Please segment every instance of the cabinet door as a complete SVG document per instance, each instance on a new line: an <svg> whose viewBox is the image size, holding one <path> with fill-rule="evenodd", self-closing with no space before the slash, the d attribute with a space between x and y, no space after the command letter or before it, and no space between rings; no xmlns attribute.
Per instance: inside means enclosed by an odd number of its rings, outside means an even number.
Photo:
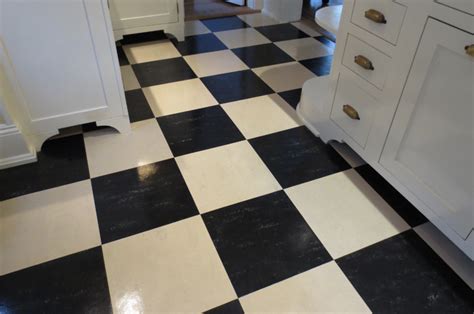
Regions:
<svg viewBox="0 0 474 314"><path fill-rule="evenodd" d="M474 109L474 58L466 53L465 46L474 43L473 35L430 18L427 23L384 149L380 162L388 171L410 190L457 233L463 239L467 238L473 227L474 185Z"/></svg>
<svg viewBox="0 0 474 314"><path fill-rule="evenodd" d="M172 0L109 0L113 27L114 30L117 30L148 26L178 22L178 0Z"/></svg>
<svg viewBox="0 0 474 314"><path fill-rule="evenodd" d="M49 133L54 129L123 115L122 106L123 88L119 84L118 63L110 27L110 17L104 14L107 10L107 1L85 0L57 1L53 0L38 1L33 0L2 0L3 12L0 31L7 60L0 60L10 63L16 78L11 78L12 82L17 82L22 94L21 98L25 105L25 111L35 133Z"/></svg>

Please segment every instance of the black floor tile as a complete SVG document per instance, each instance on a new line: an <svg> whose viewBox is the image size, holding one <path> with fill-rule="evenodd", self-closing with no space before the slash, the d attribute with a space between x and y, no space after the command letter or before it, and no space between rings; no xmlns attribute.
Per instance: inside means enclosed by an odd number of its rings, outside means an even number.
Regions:
<svg viewBox="0 0 474 314"><path fill-rule="evenodd" d="M167 38L166 34L162 31L151 31L153 32L148 32L133 34L123 36L125 37L121 40L121 44L124 45L142 43L152 41L163 40L167 39Z"/></svg>
<svg viewBox="0 0 474 314"><path fill-rule="evenodd" d="M272 42L282 41L301 38L309 37L308 35L289 23L285 24L281 24L267 26L257 27L255 28Z"/></svg>
<svg viewBox="0 0 474 314"><path fill-rule="evenodd" d="M154 115L142 90L143 89L137 89L135 90L126 91L125 94L127 106L130 122L135 122L144 120L154 118Z"/></svg>
<svg viewBox="0 0 474 314"><path fill-rule="evenodd" d="M178 156L231 143L246 139L220 106L210 107L161 117L157 118L164 135L174 156Z"/></svg>
<svg viewBox="0 0 474 314"><path fill-rule="evenodd" d="M203 313L208 314L244 314L244 312L238 299L233 301L232 301L212 309L205 312Z"/></svg>
<svg viewBox="0 0 474 314"><path fill-rule="evenodd" d="M145 87L178 81L190 79L198 77L195 74L183 58L179 57L180 58L175 58L150 62L137 64L132 65L133 69L141 87Z"/></svg>
<svg viewBox="0 0 474 314"><path fill-rule="evenodd" d="M270 194L204 214L203 218L209 232L231 281L239 297L270 285L320 265L331 260L331 257L298 211L283 191Z"/></svg>
<svg viewBox="0 0 474 314"><path fill-rule="evenodd" d="M202 53L211 52L222 50L226 50L227 48L214 34L210 33L211 34L206 34L190 36L187 36L184 41L180 42L173 40L173 43L177 49L183 56Z"/></svg>
<svg viewBox="0 0 474 314"><path fill-rule="evenodd" d="M294 59L292 58L274 44L270 43L271 44L266 44L246 47L234 49L232 50L248 67L253 68L294 61Z"/></svg>
<svg viewBox="0 0 474 314"><path fill-rule="evenodd" d="M1 170L0 171L0 201L19 196L87 179L89 178L89 173L83 137L82 135L75 135L57 139L49 140L43 144L42 151L37 154L38 162Z"/></svg>
<svg viewBox="0 0 474 314"><path fill-rule="evenodd" d="M216 18L201 20L201 21L207 28L213 32L225 31L229 30L245 28L249 27L246 23L237 17L236 16L233 16L229 17Z"/></svg>
<svg viewBox="0 0 474 314"><path fill-rule="evenodd" d="M279 93L280 96L294 108L296 109L297 106L300 101L302 89L295 89L297 90L292 90Z"/></svg>
<svg viewBox="0 0 474 314"><path fill-rule="evenodd" d="M429 247L412 229L406 232L383 241L346 256L338 259L337 263L369 307L375 313L474 313L474 300L472 291Z"/></svg>
<svg viewBox="0 0 474 314"><path fill-rule="evenodd" d="M321 140L313 135L307 128L303 126L249 140L250 143L284 189L285 188L332 174L341 171L351 168L338 153L329 145L324 144Z"/></svg>
<svg viewBox="0 0 474 314"><path fill-rule="evenodd" d="M235 101L248 98L260 96L273 93L273 90L262 80L254 73L250 70L243 71L235 72L230 73L200 78L219 103L223 103Z"/></svg>
<svg viewBox="0 0 474 314"><path fill-rule="evenodd" d="M318 76L324 76L330 74L330 72L332 64L333 56L325 56L323 57L319 57L317 58L300 61L300 63L310 70L315 74Z"/></svg>
<svg viewBox="0 0 474 314"><path fill-rule="evenodd" d="M54 260L0 277L0 313L112 313L111 303L108 288L107 280L101 246Z"/></svg>
<svg viewBox="0 0 474 314"><path fill-rule="evenodd" d="M368 164L354 168L367 182L411 227L414 227L422 224L428 221L426 217L420 212L406 199Z"/></svg>
<svg viewBox="0 0 474 314"><path fill-rule="evenodd" d="M326 37L324 36L317 36L316 39L327 46L333 49L335 49L336 45L337 44Z"/></svg>
<svg viewBox="0 0 474 314"><path fill-rule="evenodd" d="M183 219L198 214L197 209L174 159L171 159L92 179L92 185L102 243L106 243Z"/></svg>
<svg viewBox="0 0 474 314"><path fill-rule="evenodd" d="M126 55L124 51L122 46L117 46L117 51L119 63L120 66L128 65L130 64Z"/></svg>

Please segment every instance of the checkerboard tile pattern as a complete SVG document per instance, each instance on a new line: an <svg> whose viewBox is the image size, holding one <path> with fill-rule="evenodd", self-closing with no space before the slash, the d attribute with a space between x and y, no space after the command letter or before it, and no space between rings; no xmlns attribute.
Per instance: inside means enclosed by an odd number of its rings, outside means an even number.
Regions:
<svg viewBox="0 0 474 314"><path fill-rule="evenodd" d="M216 313L271 312L351 312L472 313L474 306L470 288L424 241L412 228L424 228L428 220L345 145L325 145L301 124L294 109L299 101L303 82L310 77L329 74L335 44L320 35L310 20L282 25L269 17L260 14L187 23L185 42L176 42L157 32L124 38L118 50L132 130L127 136L92 124L83 126L83 133L49 140L39 154L37 163L0 171L0 254L0 290L0 313L111 313L203 312Z"/></svg>

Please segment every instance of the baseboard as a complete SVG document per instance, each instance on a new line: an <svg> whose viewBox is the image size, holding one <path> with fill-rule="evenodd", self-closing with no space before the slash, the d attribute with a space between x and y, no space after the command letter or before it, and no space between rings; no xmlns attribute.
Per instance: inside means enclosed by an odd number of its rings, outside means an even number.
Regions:
<svg viewBox="0 0 474 314"><path fill-rule="evenodd" d="M21 155L20 155L7 158L3 159L0 159L0 170L12 167L19 166L24 164L36 162L37 158L36 153L29 153Z"/></svg>

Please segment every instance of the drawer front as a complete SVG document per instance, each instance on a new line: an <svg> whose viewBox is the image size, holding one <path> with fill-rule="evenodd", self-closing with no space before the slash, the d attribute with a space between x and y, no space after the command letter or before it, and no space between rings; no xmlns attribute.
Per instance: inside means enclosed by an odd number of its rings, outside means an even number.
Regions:
<svg viewBox="0 0 474 314"><path fill-rule="evenodd" d="M345 49L342 63L354 72L378 88L382 90L384 86L390 64L391 64L391 58L381 52L373 47L353 36L349 34Z"/></svg>
<svg viewBox="0 0 474 314"><path fill-rule="evenodd" d="M474 1L472 0L436 0L434 1L460 11L467 13L471 15L474 15Z"/></svg>
<svg viewBox="0 0 474 314"><path fill-rule="evenodd" d="M377 104L377 100L371 95L352 81L345 77L341 74L336 91L336 95L332 106L331 119L333 121L341 128L359 145L363 148L365 148L370 130L372 126L375 112ZM359 119L350 116L350 112L346 113L343 108L348 105L357 112Z"/></svg>
<svg viewBox="0 0 474 314"><path fill-rule="evenodd" d="M398 38L407 8L390 0L355 0L354 9L352 15L352 23L353 23L375 35L393 44L397 43ZM370 17L377 20L379 21L370 20ZM368 17L365 16L367 12Z"/></svg>

